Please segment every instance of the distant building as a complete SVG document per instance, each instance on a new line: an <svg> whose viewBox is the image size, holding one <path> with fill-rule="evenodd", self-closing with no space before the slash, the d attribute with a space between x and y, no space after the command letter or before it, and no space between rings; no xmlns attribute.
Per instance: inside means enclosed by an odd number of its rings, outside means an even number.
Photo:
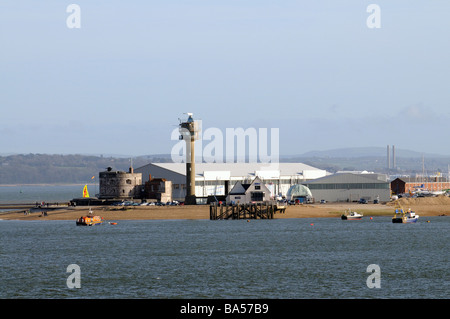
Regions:
<svg viewBox="0 0 450 319"><path fill-rule="evenodd" d="M105 171L99 173L99 199L127 199L138 198L141 196L142 174L140 173L134 173L131 167L129 172L117 171L113 171L110 167Z"/></svg>
<svg viewBox="0 0 450 319"><path fill-rule="evenodd" d="M390 201L390 185L385 174L360 174L344 173L342 174L336 174L317 179L303 184L309 188L313 196L315 201L325 200L331 202L352 202L360 200L361 198L369 201L378 200L382 202Z"/></svg>
<svg viewBox="0 0 450 319"><path fill-rule="evenodd" d="M240 182L236 183L229 193L226 199L227 203L231 203L242 204L260 202L267 201L271 199L271 193L269 189L265 185L259 177L257 177L250 183L244 184Z"/></svg>
<svg viewBox="0 0 450 319"><path fill-rule="evenodd" d="M262 182L271 191L267 198L279 195L284 196L292 185L323 177L327 175L326 171L301 163L276 163L272 164L258 163L196 163L195 190L195 194L197 198L205 198L214 195L226 196L236 183L249 184L258 176ZM183 201L186 195L186 165L183 163L151 163L134 170L141 173L145 182L149 180L150 176L154 178L163 178L172 182L172 199Z"/></svg>
<svg viewBox="0 0 450 319"><path fill-rule="evenodd" d="M450 189L450 182L445 180L441 177L435 176L437 177L427 177L425 178L421 177L417 178L413 177L403 177L397 178L391 182L391 189L393 193L397 195L401 194L410 193L414 193L418 191L422 191L435 192L444 191Z"/></svg>
<svg viewBox="0 0 450 319"><path fill-rule="evenodd" d="M163 178L153 178L145 183L142 196L143 199L153 199L162 202L172 202L172 182L167 180Z"/></svg>

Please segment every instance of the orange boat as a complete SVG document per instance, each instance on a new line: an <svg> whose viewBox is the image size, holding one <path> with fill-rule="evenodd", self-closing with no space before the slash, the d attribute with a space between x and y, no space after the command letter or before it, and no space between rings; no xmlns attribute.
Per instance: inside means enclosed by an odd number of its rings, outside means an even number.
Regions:
<svg viewBox="0 0 450 319"><path fill-rule="evenodd" d="M82 216L78 219L76 221L76 225L79 226L90 226L99 225L103 223L103 218L100 216L95 216L92 215L88 216Z"/></svg>

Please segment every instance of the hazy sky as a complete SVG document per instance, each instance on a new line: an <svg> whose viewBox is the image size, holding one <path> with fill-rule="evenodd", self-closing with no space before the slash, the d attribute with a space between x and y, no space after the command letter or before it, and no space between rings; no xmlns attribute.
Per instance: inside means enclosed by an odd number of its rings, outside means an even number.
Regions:
<svg viewBox="0 0 450 319"><path fill-rule="evenodd" d="M243 0L71 1L32 1L0 0L0 153L105 154L139 155L169 153L176 142L171 140L171 132L187 111L203 121L203 128L280 128L280 154L293 154L344 147L395 145L399 148L450 155L448 143L450 118L450 1L435 0L419 1L404 0L292 1ZM380 9L381 28L368 28L368 4L377 4ZM80 6L80 28L69 28L67 7L73 3Z"/></svg>

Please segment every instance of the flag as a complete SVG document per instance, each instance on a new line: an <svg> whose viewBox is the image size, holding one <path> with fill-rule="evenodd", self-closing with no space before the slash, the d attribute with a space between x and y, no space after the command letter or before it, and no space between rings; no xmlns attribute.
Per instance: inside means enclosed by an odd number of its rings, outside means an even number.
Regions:
<svg viewBox="0 0 450 319"><path fill-rule="evenodd" d="M89 197L88 188L87 190L87 185L85 185L83 189L83 197Z"/></svg>

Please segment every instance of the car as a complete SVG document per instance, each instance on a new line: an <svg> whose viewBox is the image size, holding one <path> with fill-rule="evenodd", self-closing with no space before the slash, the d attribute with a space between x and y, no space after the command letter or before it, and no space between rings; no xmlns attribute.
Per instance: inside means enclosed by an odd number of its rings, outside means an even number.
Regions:
<svg viewBox="0 0 450 319"><path fill-rule="evenodd" d="M359 200L360 205L361 204L368 204L368 201L366 199L362 198Z"/></svg>
<svg viewBox="0 0 450 319"><path fill-rule="evenodd" d="M326 202L327 201L322 199L320 202L321 204L325 204Z"/></svg>
<svg viewBox="0 0 450 319"><path fill-rule="evenodd" d="M123 206L123 202L114 202L110 205L115 206Z"/></svg>

